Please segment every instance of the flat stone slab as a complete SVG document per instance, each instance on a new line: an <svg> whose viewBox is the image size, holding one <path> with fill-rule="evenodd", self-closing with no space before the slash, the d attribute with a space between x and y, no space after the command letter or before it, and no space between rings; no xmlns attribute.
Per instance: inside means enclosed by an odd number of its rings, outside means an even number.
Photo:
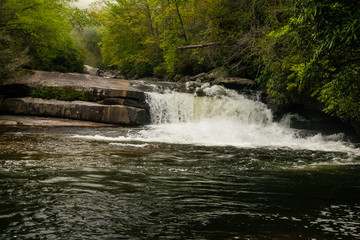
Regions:
<svg viewBox="0 0 360 240"><path fill-rule="evenodd" d="M18 79L11 79L6 81L3 85L25 85L34 88L39 88L43 87L50 88L63 88L77 90L91 93L92 95L102 99L107 98L126 98L135 99L141 101L145 99L143 91L132 86L129 81L122 79L105 78L97 76L92 76L87 74L71 73L63 73L40 71L34 71L34 72Z"/></svg>
<svg viewBox="0 0 360 240"><path fill-rule="evenodd" d="M73 101L71 102L55 100L48 100L37 98L26 97L24 98L11 98L7 99L3 102L1 110L5 113L24 115L29 115L64 118L97 122L128 125L138 125L149 124L150 121L148 112L144 109L119 105L103 105L98 103L94 103L81 101Z"/></svg>
<svg viewBox="0 0 360 240"><path fill-rule="evenodd" d="M27 116L2 115L0 115L0 126L28 126L51 127L112 127L117 126L113 124L99 123L86 121L74 120L70 119L52 118L47 117Z"/></svg>

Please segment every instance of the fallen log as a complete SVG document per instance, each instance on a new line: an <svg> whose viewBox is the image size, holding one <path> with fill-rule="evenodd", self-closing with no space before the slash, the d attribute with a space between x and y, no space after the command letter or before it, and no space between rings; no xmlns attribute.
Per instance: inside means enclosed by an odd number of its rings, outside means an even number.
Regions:
<svg viewBox="0 0 360 240"><path fill-rule="evenodd" d="M202 48L212 46L220 45L223 43L215 42L211 42L213 43L208 43L193 45L181 46L176 49L182 50L189 49Z"/></svg>

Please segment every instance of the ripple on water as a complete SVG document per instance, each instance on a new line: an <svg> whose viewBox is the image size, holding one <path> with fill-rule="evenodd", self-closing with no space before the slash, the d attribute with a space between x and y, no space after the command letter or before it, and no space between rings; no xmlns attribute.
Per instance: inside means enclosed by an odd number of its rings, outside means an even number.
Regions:
<svg viewBox="0 0 360 240"><path fill-rule="evenodd" d="M244 239L354 239L359 238L359 204L360 200L359 157L347 152L338 152L276 148L240 148L232 146L204 146L184 144L137 142L86 139L69 137L69 128L64 135L58 128L55 133L39 134L35 132L30 134L1 136L0 147L0 238L5 239L58 239ZM105 136L116 137L114 130L97 129L85 133L96 131Z"/></svg>

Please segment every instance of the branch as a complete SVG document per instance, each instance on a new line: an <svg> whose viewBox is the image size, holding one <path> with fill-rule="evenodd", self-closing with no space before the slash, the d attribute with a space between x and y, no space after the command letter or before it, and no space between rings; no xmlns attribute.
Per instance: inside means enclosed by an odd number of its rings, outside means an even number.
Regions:
<svg viewBox="0 0 360 240"><path fill-rule="evenodd" d="M202 44L194 45L181 46L176 49L182 50L189 49L202 48L211 46L222 45L222 43L217 42L214 42L210 43L206 43Z"/></svg>
<svg viewBox="0 0 360 240"><path fill-rule="evenodd" d="M24 12L30 9L32 9L42 4L38 3L24 8L20 11L23 12Z"/></svg>

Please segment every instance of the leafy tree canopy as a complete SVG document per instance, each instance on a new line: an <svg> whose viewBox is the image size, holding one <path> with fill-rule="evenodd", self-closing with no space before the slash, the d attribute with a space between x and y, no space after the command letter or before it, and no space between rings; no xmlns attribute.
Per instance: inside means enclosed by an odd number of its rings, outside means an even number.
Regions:
<svg viewBox="0 0 360 240"><path fill-rule="evenodd" d="M71 18L74 14L75 10L69 6L70 0L31 0L27 1L17 0L0 0L0 10L1 14L0 21L0 30L2 35L8 37L11 44L2 44L3 49L10 49L15 46L19 52L26 52L30 60L29 65L37 69L61 71L82 71L83 54L73 45L73 40L70 32L74 29L70 23ZM17 57L14 55L14 59Z"/></svg>

